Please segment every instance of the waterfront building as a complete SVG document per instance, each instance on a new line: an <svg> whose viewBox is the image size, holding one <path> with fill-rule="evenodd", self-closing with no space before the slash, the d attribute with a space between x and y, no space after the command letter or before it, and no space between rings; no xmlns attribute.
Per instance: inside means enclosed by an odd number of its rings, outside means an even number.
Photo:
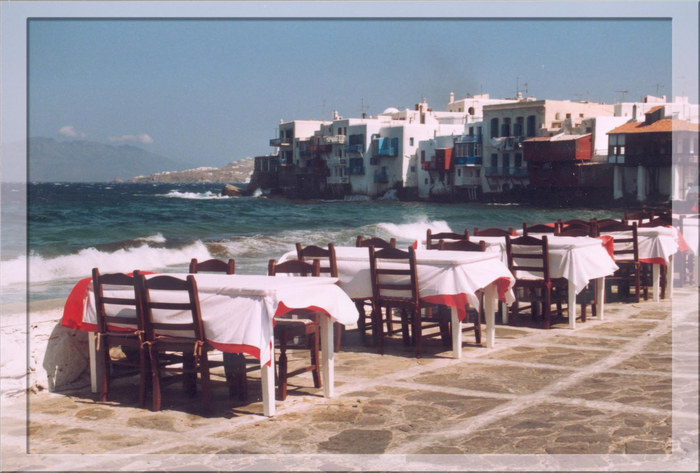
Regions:
<svg viewBox="0 0 700 473"><path fill-rule="evenodd" d="M613 198L642 201L675 199L680 200L685 199L685 192L690 185L697 185L698 141L699 125L688 120L676 119L666 114L667 107L662 103L645 112L643 121L632 120L608 132L609 140L608 161L614 166L613 181Z"/></svg>
<svg viewBox="0 0 700 473"><path fill-rule="evenodd" d="M586 118L613 116L613 105L589 102L573 102L566 100L538 100L518 94L514 103L490 105L484 107L484 135L483 153L485 170L482 180L483 192L495 194L514 190L523 190L528 187L529 177L526 162L523 156L522 142L526 139L537 137L549 137L563 133L570 133L573 129L581 126Z"/></svg>

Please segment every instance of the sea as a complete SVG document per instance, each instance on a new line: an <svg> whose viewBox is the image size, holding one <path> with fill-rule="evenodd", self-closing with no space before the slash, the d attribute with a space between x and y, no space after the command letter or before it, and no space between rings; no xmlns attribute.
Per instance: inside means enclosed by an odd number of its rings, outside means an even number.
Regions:
<svg viewBox="0 0 700 473"><path fill-rule="evenodd" d="M524 220L531 224L573 218L603 218L620 216L621 211L613 209L557 208L555 204L546 208L520 204L402 202L391 196L376 201L358 196L341 200L294 200L268 196L259 191L248 197L221 197L222 184L112 183L35 183L24 186L2 185L2 245L0 283L3 303L66 298L77 281L90 276L93 266L104 272L129 272L137 269L158 272L186 272L190 259L235 258L237 274L265 274L268 261L294 249L295 243L325 245L332 241L338 246L354 246L357 235L396 238L399 247L405 247L417 240L424 240L427 228L437 232L491 227L520 228Z"/></svg>

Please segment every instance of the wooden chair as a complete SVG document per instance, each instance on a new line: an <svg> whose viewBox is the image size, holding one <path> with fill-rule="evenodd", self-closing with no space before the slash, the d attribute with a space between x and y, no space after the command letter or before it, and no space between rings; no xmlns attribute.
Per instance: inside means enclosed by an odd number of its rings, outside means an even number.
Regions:
<svg viewBox="0 0 700 473"><path fill-rule="evenodd" d="M575 228L566 228L562 230L559 230L554 233L555 236L561 236L582 237L593 236L592 233L593 232L592 227L587 228L579 228L573 227Z"/></svg>
<svg viewBox="0 0 700 473"><path fill-rule="evenodd" d="M648 290L647 286L642 286L642 268L639 260L637 222L634 222L630 225L623 222L606 222L601 226L599 222L598 229L600 234L606 233L625 232L625 235L613 235L614 257L615 262L619 269L611 276L606 277L606 286L610 294L613 286L618 287L618 292L628 296L630 287L635 287L635 301L639 302L641 298L641 291L643 290L645 294L645 299L648 299Z"/></svg>
<svg viewBox="0 0 700 473"><path fill-rule="evenodd" d="M246 360L244 354L240 353L229 353L223 352L223 363L226 379L229 386L229 395L234 396L238 391L238 396L240 400L246 400L248 391L247 384L247 379ZM235 274L235 259L229 259L226 261L215 259L210 259L199 263L196 258L192 258L189 267L189 273L194 274L203 272L208 273L222 273L230 275ZM210 367L219 366L216 362L210 360Z"/></svg>
<svg viewBox="0 0 700 473"><path fill-rule="evenodd" d="M529 225L525 222L523 224L523 236L527 236L529 233L546 234L553 234L560 228L556 222L552 225L541 224Z"/></svg>
<svg viewBox="0 0 700 473"><path fill-rule="evenodd" d="M588 220L588 221L580 219L572 219L568 220L559 222L559 232L571 230L584 230L588 232L589 236L593 236L593 229L594 225L592 221Z"/></svg>
<svg viewBox="0 0 700 473"><path fill-rule="evenodd" d="M616 228L619 224L628 225L624 220L612 219L607 218L598 220L594 218L591 221L594 227L595 236L599 236L602 232L607 231L607 228L609 227Z"/></svg>
<svg viewBox="0 0 700 473"><path fill-rule="evenodd" d="M549 270L548 241L546 234L539 238L524 236L512 239L506 236L506 246L508 265L510 271L517 280L513 288L516 293L517 302L511 306L511 312L513 316L526 309L530 309L533 320L538 315L537 304L541 303L545 329L549 329L551 325L551 306L554 301L559 307L563 298L560 290L565 281L551 280ZM518 276L523 273L534 273L542 276L537 278ZM520 302L530 302L529 306L520 307ZM523 248L533 248L527 251Z"/></svg>
<svg viewBox="0 0 700 473"><path fill-rule="evenodd" d="M480 229L475 227L473 232L473 236L512 236L516 234L514 230L511 226L506 230L498 228L493 228L495 227L484 229Z"/></svg>
<svg viewBox="0 0 700 473"><path fill-rule="evenodd" d="M371 329L372 325L372 301L370 297L369 299L353 299L359 312L358 325L358 329L361 334L363 339L363 343L366 343L366 334L368 329ZM356 247L368 247L373 246L376 248L396 248L396 239L392 238L388 241L378 237L374 237L365 239L361 234L356 239ZM368 315L367 308L370 309Z"/></svg>
<svg viewBox="0 0 700 473"><path fill-rule="evenodd" d="M442 239L439 243L439 250L464 251L486 252L486 245L484 241L475 242L462 240L462 241L447 242ZM473 326L465 326L462 331L464 332L473 331L475 332L475 340L477 344L481 344L481 320L483 316L483 293L478 290L477 295L481 301L480 307L479 311L472 309L467 311L468 317L473 316L475 321Z"/></svg>
<svg viewBox="0 0 700 473"><path fill-rule="evenodd" d="M427 229L426 236L426 249L438 249L438 244L440 240L458 241L463 240L469 240L469 232L466 228L463 233L449 232L442 232L434 234L432 233L431 229Z"/></svg>
<svg viewBox="0 0 700 473"><path fill-rule="evenodd" d="M319 348L320 334L320 325L317 314L304 310L295 310L282 317L276 317L274 331L275 335L279 342L280 355L277 363L278 367L278 400L285 400L287 396L287 386L288 378L311 371L315 388L321 388ZM320 262L317 258L312 263L299 260L289 260L278 264L273 258L268 262L268 276L274 276L281 274L291 274L303 277L309 276L316 277L320 276ZM287 350L295 337L303 337L310 352L310 364L290 372L288 370L288 363Z"/></svg>
<svg viewBox="0 0 700 473"><path fill-rule="evenodd" d="M668 226L672 225L672 219L670 215L662 215L664 216L659 216L652 219L646 222L638 224L638 228L651 228L661 226Z"/></svg>
<svg viewBox="0 0 700 473"><path fill-rule="evenodd" d="M192 258L189 267L189 273L194 274L200 272L225 273L231 275L235 274L235 259L229 259L225 261L217 259L210 259L199 263L196 258Z"/></svg>
<svg viewBox="0 0 700 473"><path fill-rule="evenodd" d="M356 247L366 247L373 246L376 248L381 248L396 247L396 239L392 238L388 241L378 237L365 238L360 234L356 239Z"/></svg>
<svg viewBox="0 0 700 473"><path fill-rule="evenodd" d="M194 276L190 275L184 280L170 276L157 276L146 279L141 273L135 276L137 292L141 300L140 306L143 313L145 340L143 346L148 350L151 366L153 410L158 412L161 407L161 387L182 378L185 391L192 397L196 394L197 373L199 374L202 396L202 407L208 411L211 401L209 364L199 301L197 286ZM182 362L181 366L162 366L160 361L162 356L171 357L175 354ZM187 312L190 316L172 321L165 314L181 314ZM168 372L178 372L179 376L167 376ZM159 312L158 318L154 317L154 310Z"/></svg>
<svg viewBox="0 0 700 473"><path fill-rule="evenodd" d="M137 309L137 302L134 283L134 277L121 273L107 274L100 274L98 268L92 268L92 280L95 302L97 324L96 343L96 358L99 377L99 394L101 403L107 401L110 381L116 377L132 375L136 373L140 374L139 395L139 403L142 408L145 404L145 396L150 374L148 355L142 346L143 322L141 318L142 312ZM129 290L129 297L109 297L104 295L105 288ZM110 354L110 348L121 347L125 358L112 358ZM118 306L124 308L116 314L108 314L105 309L105 305ZM132 311L132 317L122 313L129 309ZM117 367L124 369L120 374ZM138 270L133 273L138 275Z"/></svg>
<svg viewBox="0 0 700 473"><path fill-rule="evenodd" d="M411 245L407 251L395 248L390 248L377 250L373 247L369 247L370 267L373 295L373 324L378 342L378 351L383 354L384 336L382 325L382 309L386 310L387 318L391 316L393 309L401 310L401 320L403 340L405 344L414 343L416 358L422 357L422 347L423 329L437 326L433 324L424 327L421 309L428 307L435 305L422 303L419 297L415 251ZM432 318L427 321L438 322L440 329L440 333L428 335L428 337L439 336L443 337L443 342L449 344L449 319L436 319ZM409 333L409 324L413 328ZM439 312L436 317L440 317Z"/></svg>
<svg viewBox="0 0 700 473"><path fill-rule="evenodd" d="M301 261L312 259L317 259L321 262L320 271L322 276L338 277L338 273L335 247L333 243L329 243L326 249L315 245L311 245L304 247L299 243L296 243L297 258ZM339 352L341 346L341 342L344 329L344 325L334 322L334 351Z"/></svg>

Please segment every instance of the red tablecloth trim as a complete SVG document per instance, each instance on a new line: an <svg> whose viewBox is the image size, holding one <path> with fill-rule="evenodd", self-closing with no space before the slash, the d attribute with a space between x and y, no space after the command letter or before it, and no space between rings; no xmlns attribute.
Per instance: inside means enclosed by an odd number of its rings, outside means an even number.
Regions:
<svg viewBox="0 0 700 473"><path fill-rule="evenodd" d="M73 329L95 332L97 331L97 325L83 322L84 305L83 304L88 286L92 279L92 277L79 280L71 291L66 301L61 322L62 326ZM151 272L143 271L142 274L152 274ZM114 330L121 330L121 328L114 328ZM134 273L128 273L130 276ZM132 329L123 329L127 331Z"/></svg>
<svg viewBox="0 0 700 473"><path fill-rule="evenodd" d="M677 249L681 252L686 252L690 250L690 248L682 233L677 227L676 229L678 236L678 242L679 248Z"/></svg>
<svg viewBox="0 0 700 473"><path fill-rule="evenodd" d="M222 352L231 353L243 353L248 354L254 357L259 360L260 358L260 349L254 346L242 344L231 344L214 342L210 340L206 342L216 349Z"/></svg>
<svg viewBox="0 0 700 473"><path fill-rule="evenodd" d="M613 260L614 260L614 237L610 235L602 235L597 238L602 239L604 248L605 248Z"/></svg>
<svg viewBox="0 0 700 473"><path fill-rule="evenodd" d="M282 316L291 311L307 311L310 313L316 313L320 312L330 316L326 310L322 308L315 306L310 306L302 308L290 308L286 306L283 302L280 302L276 311L274 317Z"/></svg>
<svg viewBox="0 0 700 473"><path fill-rule="evenodd" d="M417 240L415 241L410 245L412 246L414 250L417 250L418 248L418 242Z"/></svg>
<svg viewBox="0 0 700 473"><path fill-rule="evenodd" d="M661 257L657 257L655 258L639 258L639 261L644 263L657 264L665 266L667 265L665 258Z"/></svg>
<svg viewBox="0 0 700 473"><path fill-rule="evenodd" d="M98 327L94 324L85 324L82 320L84 309L83 301L89 284L92 278L86 278L79 281L74 287L68 297L65 304L61 324L68 328L96 332Z"/></svg>
<svg viewBox="0 0 700 473"><path fill-rule="evenodd" d="M467 294L461 293L460 294L446 295L437 295L422 297L421 300L428 303L453 307L457 308L458 318L461 321L466 318L467 313L466 308L468 304Z"/></svg>

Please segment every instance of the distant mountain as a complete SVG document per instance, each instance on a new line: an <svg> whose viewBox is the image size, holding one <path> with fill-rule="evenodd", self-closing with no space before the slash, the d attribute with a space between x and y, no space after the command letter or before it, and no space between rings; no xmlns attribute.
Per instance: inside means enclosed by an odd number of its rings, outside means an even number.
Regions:
<svg viewBox="0 0 700 473"><path fill-rule="evenodd" d="M141 175L150 174L167 170L173 171L185 168L184 164L164 156L152 153L131 145L121 145L115 146L89 141L60 141L50 138L34 137L29 139L28 157L29 182L110 182L116 179L125 180Z"/></svg>

